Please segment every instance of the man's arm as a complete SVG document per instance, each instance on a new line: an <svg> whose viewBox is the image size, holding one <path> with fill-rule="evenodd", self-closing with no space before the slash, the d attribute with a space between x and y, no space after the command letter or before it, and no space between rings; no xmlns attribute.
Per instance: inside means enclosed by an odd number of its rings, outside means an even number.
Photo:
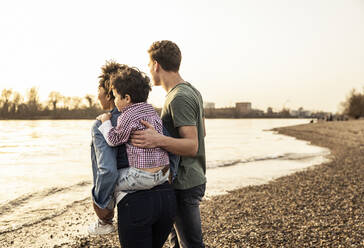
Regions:
<svg viewBox="0 0 364 248"><path fill-rule="evenodd" d="M108 145L105 140L102 134L98 128L101 124L101 121L96 121L92 128L92 137L93 147L95 155L96 165L93 164L93 170L96 172L94 176L94 185L92 189L92 197L94 202L98 207L102 208L106 208L112 198L112 194L119 175L117 169L117 159L116 161L117 148L113 148Z"/></svg>
<svg viewBox="0 0 364 248"><path fill-rule="evenodd" d="M182 126L177 129L181 138L174 138L162 135L157 132L152 125L145 121L140 121L148 128L141 131L136 131L132 134L131 139L131 143L135 146L143 148L152 148L159 147L166 150L171 153L183 156L189 156L191 157L196 155L198 151L198 135L196 126Z"/></svg>

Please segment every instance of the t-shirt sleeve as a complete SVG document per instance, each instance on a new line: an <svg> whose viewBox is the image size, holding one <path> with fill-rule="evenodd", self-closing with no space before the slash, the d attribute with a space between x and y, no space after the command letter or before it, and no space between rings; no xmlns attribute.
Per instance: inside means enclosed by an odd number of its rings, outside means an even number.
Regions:
<svg viewBox="0 0 364 248"><path fill-rule="evenodd" d="M174 127L177 128L183 126L196 126L197 124L197 116L198 110L197 112L198 107L196 102L192 99L185 96L176 96L170 104L170 111L172 118Z"/></svg>

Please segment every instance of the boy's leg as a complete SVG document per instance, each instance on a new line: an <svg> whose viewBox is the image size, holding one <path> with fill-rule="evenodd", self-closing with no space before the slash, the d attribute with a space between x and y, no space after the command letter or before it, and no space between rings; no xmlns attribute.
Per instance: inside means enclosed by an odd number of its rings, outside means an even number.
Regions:
<svg viewBox="0 0 364 248"><path fill-rule="evenodd" d="M165 182L169 180L169 170L163 170L153 173L145 171L131 167L126 168L119 170L120 175L116 186L114 191L126 191L145 190L150 189L157 185L163 184Z"/></svg>

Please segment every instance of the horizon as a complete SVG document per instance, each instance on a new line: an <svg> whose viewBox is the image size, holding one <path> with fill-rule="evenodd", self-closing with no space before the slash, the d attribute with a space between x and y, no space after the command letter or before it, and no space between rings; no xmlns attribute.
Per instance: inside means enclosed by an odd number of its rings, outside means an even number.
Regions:
<svg viewBox="0 0 364 248"><path fill-rule="evenodd" d="M100 107L98 100L96 95L86 94L83 96L71 96L63 95L59 92L52 91L54 92L49 93L60 93L59 98L57 102L58 109L64 107L68 104L72 105L72 99L79 100L79 105L75 107L79 109L88 108L88 102L87 97L91 97L95 105ZM257 110L267 112L268 108L272 108L273 112L279 112L285 110L293 111L301 109L305 111L309 111L315 113L323 112L327 112L335 114L343 114L339 112L335 112L326 111L318 109L316 110L308 109L301 105L298 109L289 108L285 107L284 105L282 109L276 109L270 106L266 109L254 108L253 103L249 102L243 102L246 103L250 103L252 107L251 108L252 111ZM29 100L27 96L22 94L21 93L10 88L6 89L0 89L0 104L2 99L1 98L3 91L7 90L11 90L11 97L9 97L10 103L13 103L14 98L14 94L20 94L20 100L18 104L23 104L21 103L27 104ZM242 102L236 102L232 105L226 106L216 106L215 107L215 102L208 102L204 101L204 109L218 109L231 108L235 108L237 103L244 103ZM49 94L47 98L41 99L38 95L38 103L44 108L48 107L52 108L52 104ZM158 106L151 103L153 107L161 109L163 106ZM214 104L213 108L209 107L205 107L206 104L210 104ZM32 89L36 89L37 95L40 90L36 87L32 87ZM25 89L27 93L30 89ZM64 102L64 98L67 98L66 102Z"/></svg>
<svg viewBox="0 0 364 248"><path fill-rule="evenodd" d="M269 106L278 111L283 108L296 109L302 107L307 110L333 112L340 112L340 103L344 101L352 89L361 91L364 85L364 2L359 0L307 1L278 0L273 3L268 0L256 1L208 1L175 3L159 0L151 2L125 3L117 1L66 1L60 2L34 1L30 2L21 0L0 3L0 19L3 38L0 42L0 75L0 88L13 89L25 96L26 90L34 86L39 88L40 101L46 100L50 91L57 91L63 95L83 97L88 94L96 96L98 77L106 60L114 59L118 62L137 67L149 75L147 50L154 40L170 39L176 43L182 51L181 75L201 92L205 102L215 102L216 107L233 106L237 102L251 102L254 109L266 110ZM159 108L163 105L165 93L161 87L154 87L148 101Z"/></svg>

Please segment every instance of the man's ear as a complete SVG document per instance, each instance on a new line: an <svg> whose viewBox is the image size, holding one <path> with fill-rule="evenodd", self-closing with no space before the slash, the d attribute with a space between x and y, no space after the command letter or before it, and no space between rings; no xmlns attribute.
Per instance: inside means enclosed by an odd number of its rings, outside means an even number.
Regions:
<svg viewBox="0 0 364 248"><path fill-rule="evenodd" d="M156 61L154 61L155 65L154 68L155 72L158 72L160 69L160 64Z"/></svg>

